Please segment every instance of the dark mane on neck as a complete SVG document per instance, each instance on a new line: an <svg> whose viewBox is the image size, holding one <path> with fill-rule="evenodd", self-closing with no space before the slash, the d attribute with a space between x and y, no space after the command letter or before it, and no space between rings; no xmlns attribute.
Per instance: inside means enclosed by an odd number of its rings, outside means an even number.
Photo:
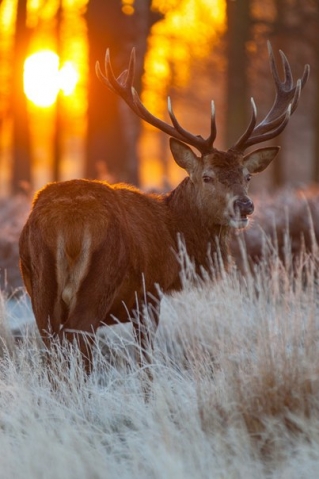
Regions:
<svg viewBox="0 0 319 479"><path fill-rule="evenodd" d="M165 201L170 213L170 223L171 233L175 241L180 237L185 244L189 257L194 260L198 270L202 267L206 269L211 268L211 261L217 254L221 257L227 269L229 257L229 244L231 233L231 227L225 225L209 223L206 218L201 215L199 209L194 200L194 195L190 193L194 187L189 177L187 177L170 193L165 196Z"/></svg>

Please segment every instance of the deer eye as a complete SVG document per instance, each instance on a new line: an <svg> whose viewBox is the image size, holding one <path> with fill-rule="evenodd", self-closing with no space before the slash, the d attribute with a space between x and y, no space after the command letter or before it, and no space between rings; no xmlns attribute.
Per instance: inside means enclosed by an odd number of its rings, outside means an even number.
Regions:
<svg viewBox="0 0 319 479"><path fill-rule="evenodd" d="M245 179L246 179L247 182L251 182L250 181L252 177L252 175L251 174L247 174Z"/></svg>
<svg viewBox="0 0 319 479"><path fill-rule="evenodd" d="M203 177L203 182L206 183L212 183L213 181L213 177L206 175L204 176Z"/></svg>

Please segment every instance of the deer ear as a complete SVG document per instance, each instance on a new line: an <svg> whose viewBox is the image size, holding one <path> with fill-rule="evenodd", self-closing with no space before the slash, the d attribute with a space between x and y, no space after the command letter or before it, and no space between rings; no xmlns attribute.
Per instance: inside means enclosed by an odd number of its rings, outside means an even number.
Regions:
<svg viewBox="0 0 319 479"><path fill-rule="evenodd" d="M281 147L264 147L266 148L261 148L253 151L245 156L243 161L244 165L248 170L252 174L259 173L266 169L271 162L277 155Z"/></svg>
<svg viewBox="0 0 319 479"><path fill-rule="evenodd" d="M198 164L199 158L195 154L191 148L187 145L173 138L170 138L170 148L175 161L180 167L186 170L189 174L194 171L194 170Z"/></svg>

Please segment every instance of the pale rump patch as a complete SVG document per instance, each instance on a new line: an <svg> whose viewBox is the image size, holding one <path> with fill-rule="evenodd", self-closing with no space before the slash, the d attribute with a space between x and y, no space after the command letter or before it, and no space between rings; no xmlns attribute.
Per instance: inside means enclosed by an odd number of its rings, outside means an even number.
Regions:
<svg viewBox="0 0 319 479"><path fill-rule="evenodd" d="M91 235L87 228L84 228L80 252L76 257L72 257L67 253L67 249L63 235L60 233L57 239L57 253L56 266L58 289L58 297L61 297L70 310L75 306L77 292L83 279L88 272L90 264L91 254L91 244L92 240Z"/></svg>

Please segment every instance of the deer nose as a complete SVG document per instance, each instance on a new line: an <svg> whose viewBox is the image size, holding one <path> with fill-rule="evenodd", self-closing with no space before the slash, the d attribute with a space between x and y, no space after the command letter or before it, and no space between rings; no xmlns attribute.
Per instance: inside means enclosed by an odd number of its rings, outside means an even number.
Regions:
<svg viewBox="0 0 319 479"><path fill-rule="evenodd" d="M247 197L238 197L234 202L234 208L235 212L241 214L239 215L244 216L251 215L252 214L254 210L254 206L252 201Z"/></svg>

